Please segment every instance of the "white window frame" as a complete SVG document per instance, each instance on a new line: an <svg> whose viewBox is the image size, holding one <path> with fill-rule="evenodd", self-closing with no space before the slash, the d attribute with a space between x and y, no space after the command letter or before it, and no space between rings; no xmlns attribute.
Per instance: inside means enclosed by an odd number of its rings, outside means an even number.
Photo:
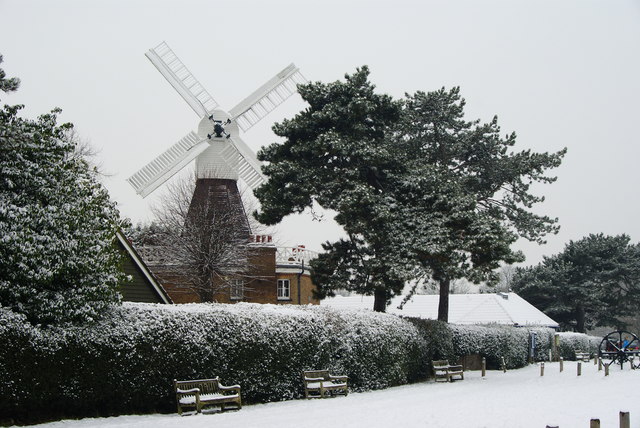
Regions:
<svg viewBox="0 0 640 428"><path fill-rule="evenodd" d="M233 279L229 281L229 292L230 300L242 300L244 297L244 281L237 279Z"/></svg>
<svg viewBox="0 0 640 428"><path fill-rule="evenodd" d="M277 279L277 300L291 300L291 284L289 279Z"/></svg>

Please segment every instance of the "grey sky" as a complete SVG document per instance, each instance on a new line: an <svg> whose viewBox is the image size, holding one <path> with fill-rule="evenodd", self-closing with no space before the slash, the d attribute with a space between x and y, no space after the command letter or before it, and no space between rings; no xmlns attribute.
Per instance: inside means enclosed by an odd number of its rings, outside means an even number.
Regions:
<svg viewBox="0 0 640 428"><path fill-rule="evenodd" d="M567 241L590 233L629 234L634 242L640 240L640 205L638 197L640 147L637 129L640 119L640 1L567 0L539 1L281 1L58 1L0 0L0 51L8 75L22 78L19 92L2 96L2 103L25 103L25 116L34 116L59 105L64 111L61 119L75 123L78 132L100 150L99 159L113 175L105 183L124 215L136 221L150 219L149 207L163 188L143 201L124 180L195 127L199 120L143 55L164 39L225 110L230 108L292 61L309 80L334 81L363 64L371 66L371 78L380 91L399 97L408 92L459 86L467 101L467 117L488 121L496 113L504 133L515 131L518 135L517 148L541 151L569 150L555 184L535 188L548 198L536 211L559 218L563 230L544 247L518 242L531 264L540 261L543 254L559 252ZM338 236L338 229L329 222L317 223L305 217L288 219L278 229L281 243L319 249L322 241ZM242 137L254 150L277 139L269 130L273 122L291 116L305 106L296 95Z"/></svg>

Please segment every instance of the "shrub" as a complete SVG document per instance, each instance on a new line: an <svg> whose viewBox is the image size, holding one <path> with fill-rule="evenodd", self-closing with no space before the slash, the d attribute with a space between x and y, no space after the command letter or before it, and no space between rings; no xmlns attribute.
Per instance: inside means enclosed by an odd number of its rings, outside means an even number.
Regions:
<svg viewBox="0 0 640 428"><path fill-rule="evenodd" d="M479 354L486 358L488 369L495 369L500 367L502 358L504 358L507 368L515 368L524 366L527 362L528 354L528 344L529 332L524 329L506 326L470 326L452 325L451 328L453 336L455 353L460 356L464 355Z"/></svg>
<svg viewBox="0 0 640 428"><path fill-rule="evenodd" d="M368 312L341 311L322 307L276 307L272 305L240 304L158 305L128 303L115 308L100 321L89 326L39 329L31 326L24 317L0 307L0 337L5 345L0 350L0 372L3 378L0 388L0 421L20 422L67 417L174 411L173 379L189 379L219 376L224 384L241 383L245 402L274 401L302 397L301 370L322 367L349 376L351 389L358 391L381 388L417 380L425 373L426 343L413 325L391 315Z"/></svg>
<svg viewBox="0 0 640 428"><path fill-rule="evenodd" d="M561 357L566 360L576 360L576 351L579 350L583 352L588 352L594 356L598 354L599 345L602 340L601 337L590 336L582 333L566 332L560 333L559 353Z"/></svg>
<svg viewBox="0 0 640 428"><path fill-rule="evenodd" d="M433 360L441 360L446 359L454 362L460 355L455 352L454 347L454 341L450 324L435 320L415 318L404 318L408 321L415 325L426 343L426 359L429 363Z"/></svg>
<svg viewBox="0 0 640 428"><path fill-rule="evenodd" d="M56 125L58 109L33 121L18 117L19 106L0 108L0 305L25 315L32 324L79 324L96 319L112 305L121 301L116 287L126 279L119 267L120 255L113 245L120 215L105 189L98 180L97 174L82 157L77 146L69 132L71 125Z"/></svg>
<svg viewBox="0 0 640 428"><path fill-rule="evenodd" d="M548 351L553 338L554 330L541 327L531 327L527 328L501 325L455 325L443 323L438 321L413 318L405 318L416 326L427 344L427 361L446 359L453 363L463 356L477 354L487 359L487 369L497 369L501 367L501 359L504 357L507 368L517 368L525 366L529 358L530 332L536 332L536 347L535 360L543 360L548 357Z"/></svg>
<svg viewBox="0 0 640 428"><path fill-rule="evenodd" d="M465 355L478 354L487 359L488 368L498 369L503 356L509 369L524 366L528 359L530 331L537 332L536 359L545 359L554 334L553 330L542 328L520 328L504 326L473 326L451 325L437 321L404 318L367 311L346 311L325 307L304 307L265 305L243 303L234 305L215 304L165 305L125 303L122 307L115 307L98 322L86 326L36 328L23 316L0 306L0 377L0 423L32 422L58 418L175 411L172 379L191 379L219 376L224 384L241 384L245 403L276 401L303 397L301 371L307 369L325 369L349 376L350 389L357 391L384 388L425 379L433 359L447 359L452 362ZM592 338L576 334L561 334L561 350L589 349L585 343L594 344Z"/></svg>

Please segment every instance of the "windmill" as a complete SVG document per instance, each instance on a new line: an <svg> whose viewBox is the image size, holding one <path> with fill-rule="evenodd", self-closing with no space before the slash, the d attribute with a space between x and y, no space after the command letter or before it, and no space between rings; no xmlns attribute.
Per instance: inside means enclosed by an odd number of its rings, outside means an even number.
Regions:
<svg viewBox="0 0 640 428"><path fill-rule="evenodd" d="M239 136L239 130L245 132L297 91L296 84L306 82L296 65L290 64L228 112L218 108L218 104L189 71L165 42L145 53L147 57L200 118L197 131L189 133L130 177L126 179L140 196L146 197L195 159L196 186L190 207L200 204L214 205L241 213L241 227L248 238L250 230L237 185L238 178L250 188L254 189L265 181L255 154Z"/></svg>

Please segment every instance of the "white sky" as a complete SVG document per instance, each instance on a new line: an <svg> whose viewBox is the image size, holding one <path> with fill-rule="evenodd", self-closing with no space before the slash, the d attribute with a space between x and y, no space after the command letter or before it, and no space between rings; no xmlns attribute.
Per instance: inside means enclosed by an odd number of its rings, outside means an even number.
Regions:
<svg viewBox="0 0 640 428"><path fill-rule="evenodd" d="M62 120L74 123L79 134L101 151L98 158L112 175L105 183L124 215L135 222L152 218L149 208L161 190L142 200L124 180L198 125L198 118L143 55L164 39L225 110L229 109L292 61L309 80L334 81L363 64L371 66L371 78L380 91L400 98L404 93L459 85L466 100L468 117L487 121L497 113L504 134L516 130L519 150L550 151L569 148L556 183L536 189L548 198L537 210L559 219L563 230L544 247L518 242L531 264L541 261L542 255L560 252L567 241L590 233L629 234L634 242L640 240L638 189L640 149L637 126L640 121L640 3L636 0L560 0L334 1L121 1L60 1L0 0L0 49L7 74L23 80L19 92L1 97L2 104L27 104L23 114L32 118L57 106L63 108ZM320 242L339 236L338 228L327 221L319 223L304 217L288 219L278 229L279 242L286 245L306 244L310 249L320 249ZM297 94L242 137L254 149L277 140L270 129L273 122L293 115L305 106Z"/></svg>

